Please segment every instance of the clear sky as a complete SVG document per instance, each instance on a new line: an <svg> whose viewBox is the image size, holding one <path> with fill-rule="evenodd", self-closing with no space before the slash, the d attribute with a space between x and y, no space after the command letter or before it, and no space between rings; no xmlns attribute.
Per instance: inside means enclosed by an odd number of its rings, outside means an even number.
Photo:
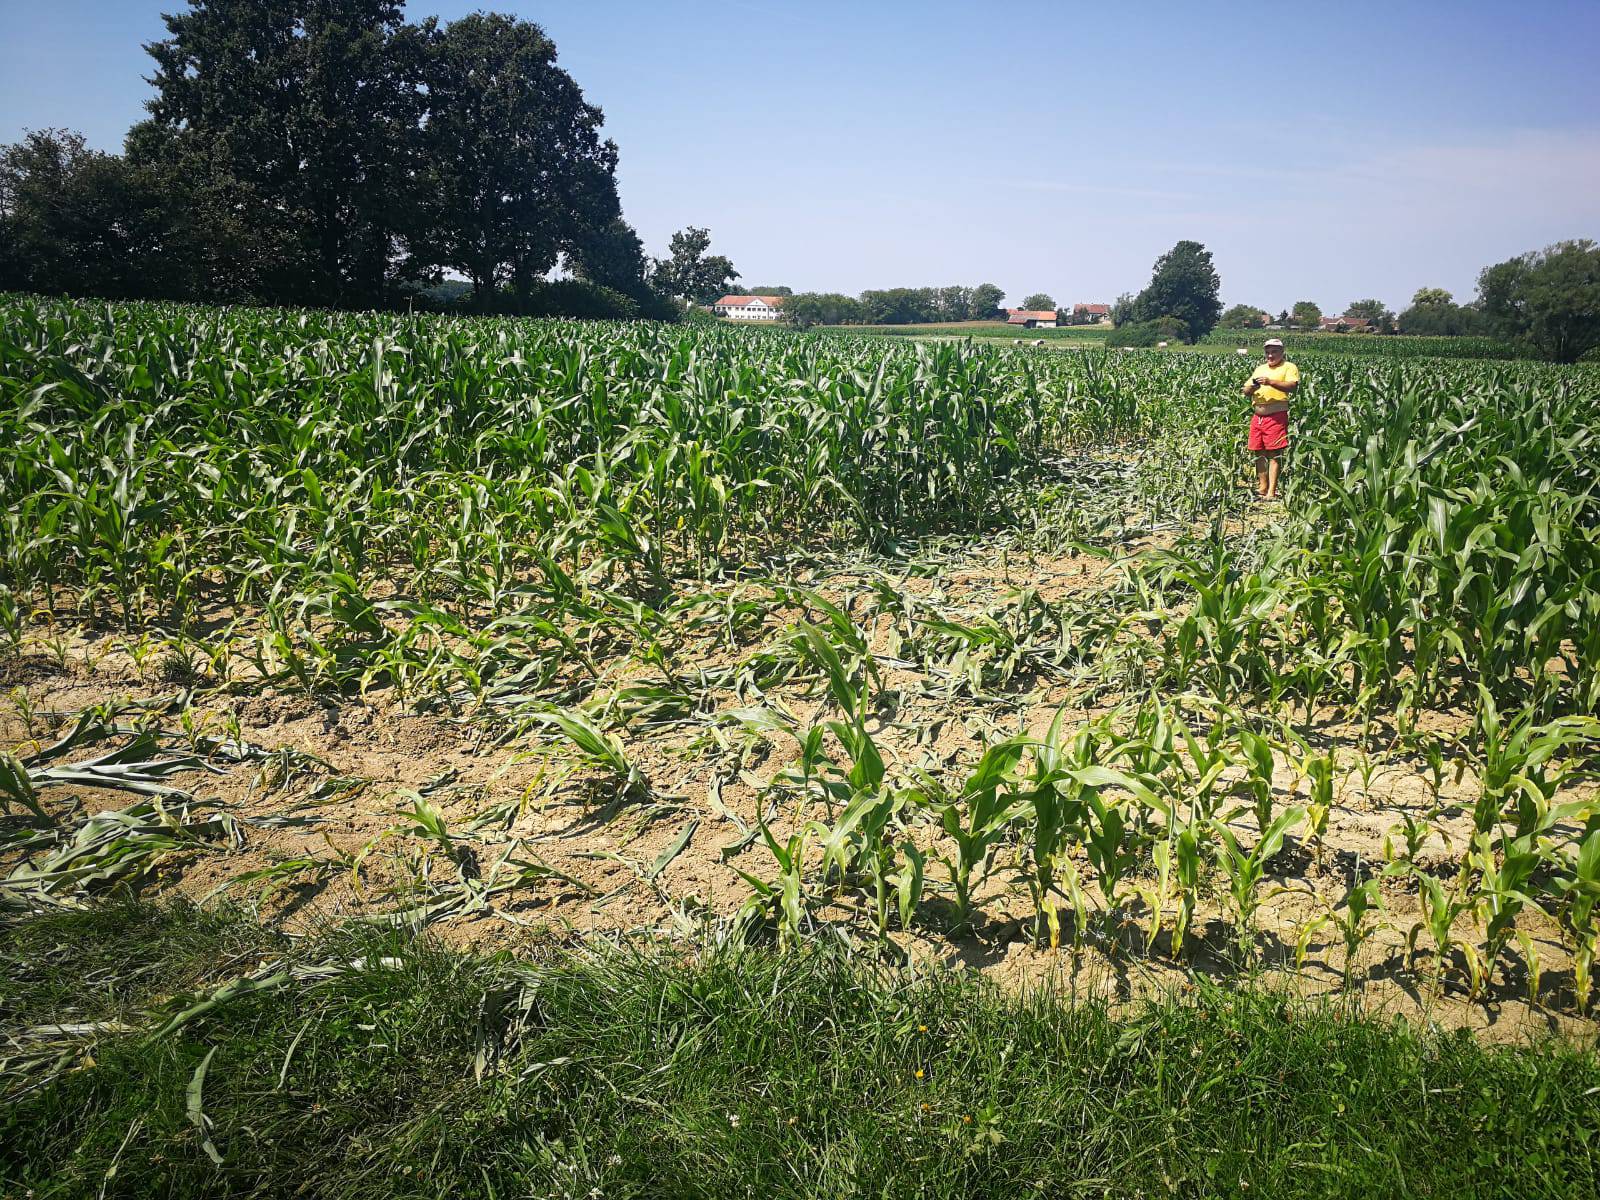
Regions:
<svg viewBox="0 0 1600 1200"><path fill-rule="evenodd" d="M1331 312L1369 295L1401 308L1418 286L1443 286L1469 299L1480 267L1563 238L1600 235L1600 3L1480 2L1317 5L1152 3L992 4L891 0L604 0L409 1L408 17L454 17L481 7L513 12L543 24L620 148L619 184L626 215L657 255L674 229L702 224L750 283L855 293L869 287L998 282L1012 302L1041 289L1061 303L1109 300L1146 283L1154 259L1183 237L1212 249L1227 300L1280 309L1306 297ZM95 147L115 150L149 94L142 43L163 35L159 14L180 0L0 0L0 142L49 124L81 130Z"/></svg>

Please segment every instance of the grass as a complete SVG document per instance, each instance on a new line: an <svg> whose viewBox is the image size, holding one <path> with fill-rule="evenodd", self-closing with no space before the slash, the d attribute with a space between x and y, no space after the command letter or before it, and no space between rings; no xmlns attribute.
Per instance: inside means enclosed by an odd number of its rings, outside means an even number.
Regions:
<svg viewBox="0 0 1600 1200"><path fill-rule="evenodd" d="M40 1025L116 1020L131 1030L82 1042L53 1081L8 1070L0 1137L0 1191L17 1196L1042 1196L1592 1196L1599 1190L1600 1066L1592 1052L1554 1044L1513 1050L1369 1021L1258 991L1212 990L1122 1013L1044 993L1010 997L967 973L899 971L847 962L837 951L723 950L692 958L647 949L561 948L532 938L516 955L474 956L400 934L345 927L290 945L235 914L132 906L13 919L0 933L0 1010L10 1039ZM285 985L239 994L161 1035L149 1032L232 978L289 969Z"/></svg>

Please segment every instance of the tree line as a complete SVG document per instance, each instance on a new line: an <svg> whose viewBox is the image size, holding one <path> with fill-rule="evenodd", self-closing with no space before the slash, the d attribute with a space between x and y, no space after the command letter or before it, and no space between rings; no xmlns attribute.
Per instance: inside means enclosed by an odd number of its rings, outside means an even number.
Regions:
<svg viewBox="0 0 1600 1200"><path fill-rule="evenodd" d="M729 284L737 275L728 259L708 253L709 234L693 227L676 234L666 259L651 259L622 215L616 186L617 146L602 136L603 113L557 63L556 46L538 25L512 16L479 12L451 22L403 20L401 0L191 0L186 11L163 16L168 36L145 47L155 63L147 118L130 129L121 155L92 151L80 134L54 129L35 131L0 152L0 288L83 295L350 307L391 307L452 294L480 310L666 316L676 312L670 300Z"/></svg>
<svg viewBox="0 0 1600 1200"><path fill-rule="evenodd" d="M1354 300L1343 310L1343 317L1364 319L1375 333L1429 336L1486 336L1521 345L1554 362L1575 362L1600 345L1600 244L1575 238L1486 267L1479 273L1476 297L1462 305L1446 288L1426 287L1416 290L1409 306L1397 314L1377 299ZM1274 317L1267 309L1236 303L1221 314L1218 324L1222 328L1248 329L1277 325L1286 328L1319 329L1324 312L1315 302L1303 300Z"/></svg>

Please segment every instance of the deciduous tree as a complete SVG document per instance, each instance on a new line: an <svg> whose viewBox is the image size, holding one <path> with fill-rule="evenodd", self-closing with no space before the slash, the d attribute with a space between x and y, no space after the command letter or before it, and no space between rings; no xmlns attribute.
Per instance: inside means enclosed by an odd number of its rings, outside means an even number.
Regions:
<svg viewBox="0 0 1600 1200"><path fill-rule="evenodd" d="M1043 293L1034 293L1024 298L1021 307L1026 310L1034 311L1055 310L1057 305L1050 295Z"/></svg>
<svg viewBox="0 0 1600 1200"><path fill-rule="evenodd" d="M188 11L164 16L169 36L146 47L156 64L148 130L135 130L129 144L145 162L152 156L206 204L230 206L253 234L235 241L213 239L212 252L250 254L266 249L277 260L270 266L248 260L218 264L274 291L264 298L342 305L377 304L388 294L405 224L415 208L408 182L422 100L412 77L417 64L398 0L192 0Z"/></svg>
<svg viewBox="0 0 1600 1200"><path fill-rule="evenodd" d="M1344 311L1346 316L1367 319L1379 333L1391 333L1394 327L1395 315L1380 299L1364 299L1351 302Z"/></svg>
<svg viewBox="0 0 1600 1200"><path fill-rule="evenodd" d="M1223 313L1218 322L1219 326L1227 328L1258 328L1269 322L1269 315L1261 309L1245 304L1236 304Z"/></svg>
<svg viewBox="0 0 1600 1200"><path fill-rule="evenodd" d="M525 292L543 278L563 251L608 229L621 212L615 186L616 146L598 135L604 114L585 100L579 86L556 63L556 47L537 24L503 15L477 13L428 33L424 58L428 111L422 138L422 175L426 226L424 256L472 279L476 294L485 298L504 285Z"/></svg>
<svg viewBox="0 0 1600 1200"><path fill-rule="evenodd" d="M726 256L709 254L710 234L705 228L689 227L672 235L667 258L656 260L653 280L657 288L667 294L701 304L711 303L727 292L740 275Z"/></svg>
<svg viewBox="0 0 1600 1200"><path fill-rule="evenodd" d="M1301 329L1317 328L1322 318L1322 311L1318 305L1308 300L1302 300L1295 303L1289 315L1289 323Z"/></svg>
<svg viewBox="0 0 1600 1200"><path fill-rule="evenodd" d="M852 323L860 320L860 303L852 297L835 293L799 293L786 299L782 310L784 318L797 328L807 328L817 325L834 325Z"/></svg>
<svg viewBox="0 0 1600 1200"><path fill-rule="evenodd" d="M974 320L989 320L996 316L1005 294L1001 288L991 283L984 283L972 288L969 298L968 318Z"/></svg>
<svg viewBox="0 0 1600 1200"><path fill-rule="evenodd" d="M1481 307L1492 328L1502 336L1531 345L1543 356L1559 363L1573 363L1600 343L1600 245L1586 238L1561 242L1483 269L1478 284Z"/></svg>
<svg viewBox="0 0 1600 1200"><path fill-rule="evenodd" d="M88 150L82 134L54 129L29 132L20 143L0 150L0 288L119 298L149 298L172 294L182 283L169 274L175 264L161 253L184 219L157 178L123 158Z"/></svg>
<svg viewBox="0 0 1600 1200"><path fill-rule="evenodd" d="M1212 262L1211 254L1198 242L1183 240L1156 261L1151 281L1133 302L1130 319L1143 323L1170 316L1181 322L1187 331L1186 340L1195 342L1216 325L1221 312L1220 278Z"/></svg>

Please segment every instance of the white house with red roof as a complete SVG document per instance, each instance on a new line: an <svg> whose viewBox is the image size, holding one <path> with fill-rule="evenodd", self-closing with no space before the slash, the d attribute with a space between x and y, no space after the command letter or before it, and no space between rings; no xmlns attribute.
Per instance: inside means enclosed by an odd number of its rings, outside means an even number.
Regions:
<svg viewBox="0 0 1600 1200"><path fill-rule="evenodd" d="M1075 324L1102 324L1109 323L1111 318L1111 309L1109 305L1089 303L1075 303L1073 307L1073 320Z"/></svg>
<svg viewBox="0 0 1600 1200"><path fill-rule="evenodd" d="M1056 328L1058 321L1058 313L1054 310L1007 309L1007 323L1031 329L1038 328Z"/></svg>
<svg viewBox="0 0 1600 1200"><path fill-rule="evenodd" d="M726 295L712 304L712 311L718 315L735 320L774 321L780 318L784 296L752 296Z"/></svg>

